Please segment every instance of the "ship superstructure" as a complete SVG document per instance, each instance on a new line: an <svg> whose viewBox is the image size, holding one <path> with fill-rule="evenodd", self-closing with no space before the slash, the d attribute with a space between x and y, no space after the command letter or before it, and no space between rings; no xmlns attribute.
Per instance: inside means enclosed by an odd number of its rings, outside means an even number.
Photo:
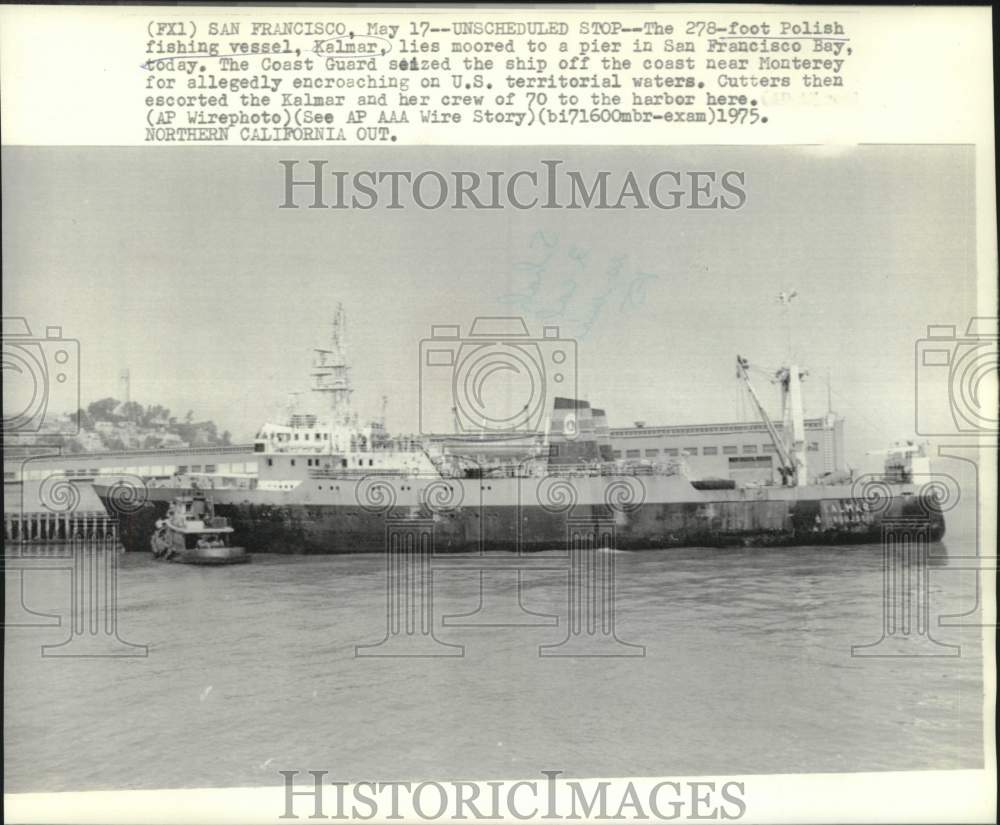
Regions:
<svg viewBox="0 0 1000 825"><path fill-rule="evenodd" d="M361 424L351 404L352 388L346 349L346 319L342 305L338 304L332 323L329 342L314 349L310 399L304 406L297 397L291 400L282 419L265 423L258 432L254 444L254 452L264 458L264 468L258 463L261 484L294 484L294 480L275 478L274 468L283 464L293 469L303 460L307 468L330 475L356 476L368 474L420 474L436 472L422 441L409 437L392 438L386 431L384 419Z"/></svg>

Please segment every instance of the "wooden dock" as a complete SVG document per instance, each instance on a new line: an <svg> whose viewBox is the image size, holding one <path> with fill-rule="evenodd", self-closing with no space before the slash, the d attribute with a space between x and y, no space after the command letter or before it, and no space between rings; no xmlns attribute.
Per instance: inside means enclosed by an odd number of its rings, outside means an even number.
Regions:
<svg viewBox="0 0 1000 825"><path fill-rule="evenodd" d="M117 537L116 521L104 511L69 511L67 512L36 512L30 513L4 512L4 542L28 544L60 544L81 540L100 540Z"/></svg>

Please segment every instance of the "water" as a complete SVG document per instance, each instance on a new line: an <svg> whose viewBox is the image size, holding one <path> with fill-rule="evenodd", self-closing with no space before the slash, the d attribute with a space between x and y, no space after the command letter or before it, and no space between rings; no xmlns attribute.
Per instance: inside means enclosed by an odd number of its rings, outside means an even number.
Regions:
<svg viewBox="0 0 1000 825"><path fill-rule="evenodd" d="M881 637L882 549L878 546L768 550L690 550L617 554L618 636L647 647L644 658L539 658L537 648L565 637L566 577L559 570L526 574L525 607L561 616L559 627L441 627L441 616L476 610L478 573L452 570L435 573L434 614L440 640L465 645L465 657L431 659L355 658L355 645L378 642L385 634L385 570L382 556L256 557L250 565L210 569L154 562L147 554L124 555L119 572L119 631L125 640L150 646L147 659L42 659L39 645L60 643L69 632L64 628L7 628L5 664L5 786L7 791L212 787L278 784L278 770L325 770L342 780L512 778L555 768L570 776L676 775L973 768L982 766L983 659L979 628L933 627L937 640L962 647L955 658L856 658L850 648ZM954 557L974 553L974 543L959 536L933 553L952 557L931 572L931 615L963 613L975 607L975 573ZM31 609L66 614L68 572L27 573L25 595ZM7 621L17 619L17 576L8 576Z"/></svg>

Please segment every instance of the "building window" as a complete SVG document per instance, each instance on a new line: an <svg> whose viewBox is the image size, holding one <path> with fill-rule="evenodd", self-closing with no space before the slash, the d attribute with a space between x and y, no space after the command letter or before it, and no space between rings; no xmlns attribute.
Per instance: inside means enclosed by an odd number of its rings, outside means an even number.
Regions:
<svg viewBox="0 0 1000 825"><path fill-rule="evenodd" d="M177 469L177 474L180 475L186 474L188 471L188 467L184 465L180 465Z"/></svg>
<svg viewBox="0 0 1000 825"><path fill-rule="evenodd" d="M743 454L753 454L757 453L757 446L753 444L744 444L743 447Z"/></svg>
<svg viewBox="0 0 1000 825"><path fill-rule="evenodd" d="M772 444L765 444L761 446L764 453L776 453L776 447Z"/></svg>
<svg viewBox="0 0 1000 825"><path fill-rule="evenodd" d="M758 457L738 457L729 459L730 468L742 469L751 468L772 468L772 463L769 457L760 456Z"/></svg>
<svg viewBox="0 0 1000 825"><path fill-rule="evenodd" d="M296 462L295 458L290 460L290 465L293 466L295 466Z"/></svg>
<svg viewBox="0 0 1000 825"><path fill-rule="evenodd" d="M723 455L733 455L737 454L738 450L737 446L733 445L727 445L723 447Z"/></svg>
<svg viewBox="0 0 1000 825"><path fill-rule="evenodd" d="M810 451L819 451L819 446L818 442L809 442L808 449Z"/></svg>
<svg viewBox="0 0 1000 825"><path fill-rule="evenodd" d="M671 456L674 457L678 456L678 448L665 448L663 453L667 456Z"/></svg>
<svg viewBox="0 0 1000 825"><path fill-rule="evenodd" d="M707 446L703 448L703 455L718 455L718 448L714 446Z"/></svg>
<svg viewBox="0 0 1000 825"><path fill-rule="evenodd" d="M682 449L685 456L698 456L698 447L686 447Z"/></svg>
<svg viewBox="0 0 1000 825"><path fill-rule="evenodd" d="M658 449L645 449L645 457L650 458L656 457L660 454Z"/></svg>
<svg viewBox="0 0 1000 825"><path fill-rule="evenodd" d="M640 450L636 449L626 450L626 458L640 458Z"/></svg>
<svg viewBox="0 0 1000 825"><path fill-rule="evenodd" d="M201 465L192 465L191 470L191 472L195 473L199 473L203 470Z"/></svg>
<svg viewBox="0 0 1000 825"><path fill-rule="evenodd" d="M612 450L612 455L614 459L620 459L622 455L621 450Z"/></svg>
<svg viewBox="0 0 1000 825"><path fill-rule="evenodd" d="M559 445L554 444L550 444L549 449L549 457L554 458L559 456Z"/></svg>
<svg viewBox="0 0 1000 825"><path fill-rule="evenodd" d="M273 459L269 458L267 460L267 466L273 466Z"/></svg>

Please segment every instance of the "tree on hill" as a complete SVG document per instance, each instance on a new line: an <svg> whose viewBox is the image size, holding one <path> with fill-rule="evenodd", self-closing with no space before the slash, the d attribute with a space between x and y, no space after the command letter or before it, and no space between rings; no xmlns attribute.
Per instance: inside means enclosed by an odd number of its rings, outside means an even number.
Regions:
<svg viewBox="0 0 1000 825"><path fill-rule="evenodd" d="M123 403L118 409L117 414L119 418L139 424L143 424L144 409L142 405L133 401Z"/></svg>
<svg viewBox="0 0 1000 825"><path fill-rule="evenodd" d="M144 446L158 446L162 441L162 436L142 432L155 427L164 426L167 432L174 434L190 445L229 445L231 436L228 430L219 435L216 423L210 420L196 421L193 410L189 410L182 421L171 415L171 410L161 405L144 406L136 402L123 403L111 396L90 403L85 410L81 408L78 413L81 429L92 431L99 422L121 423L128 420L137 426L139 437L146 436L141 442ZM112 436L103 438L105 447L114 450L125 450L126 446L120 437ZM76 442L76 452L82 451L82 446Z"/></svg>
<svg viewBox="0 0 1000 825"><path fill-rule="evenodd" d="M160 421L167 422L171 421L170 410L162 405L151 405L146 407L142 420L143 425L148 426L152 426L153 421Z"/></svg>
<svg viewBox="0 0 1000 825"><path fill-rule="evenodd" d="M117 399L107 397L91 403L87 408L87 412L94 421L109 421L113 422L121 420L121 415L116 415L115 411L120 403Z"/></svg>

